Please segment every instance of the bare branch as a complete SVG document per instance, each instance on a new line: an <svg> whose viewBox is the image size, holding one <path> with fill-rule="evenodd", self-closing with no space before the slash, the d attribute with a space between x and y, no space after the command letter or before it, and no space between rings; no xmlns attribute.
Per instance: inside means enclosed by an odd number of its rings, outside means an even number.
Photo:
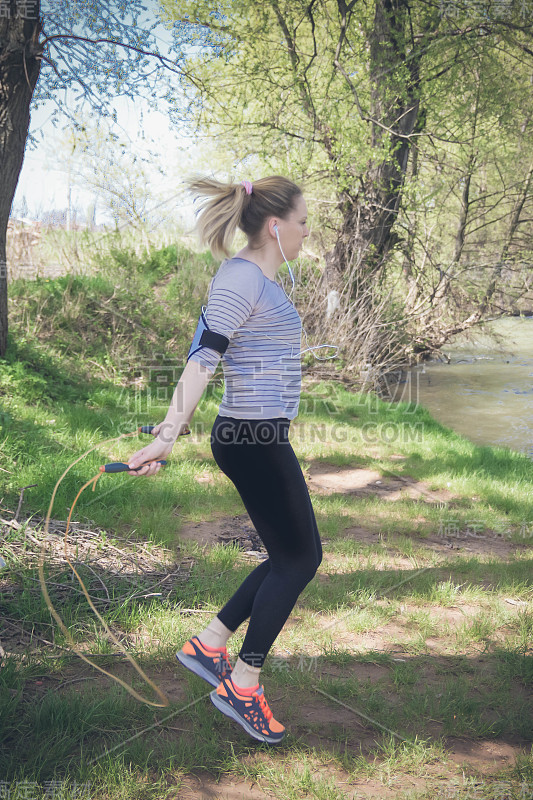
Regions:
<svg viewBox="0 0 533 800"><path fill-rule="evenodd" d="M72 34L54 34L44 39L40 44L43 47L51 42L58 40L73 40L82 42L93 45L97 45L106 43L121 47L138 53L138 54L156 58L167 69L183 77L187 77L196 86L197 86L191 74L179 68L176 68L176 63L170 59L158 53L141 49L132 45L111 39L103 38L93 39Z"/></svg>

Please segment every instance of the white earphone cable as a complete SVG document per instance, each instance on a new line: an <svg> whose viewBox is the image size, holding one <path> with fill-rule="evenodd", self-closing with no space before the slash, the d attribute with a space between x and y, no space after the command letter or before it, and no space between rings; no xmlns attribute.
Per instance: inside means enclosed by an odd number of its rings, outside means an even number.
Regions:
<svg viewBox="0 0 533 800"><path fill-rule="evenodd" d="M295 355L291 355L291 358L295 358L300 356L306 352L312 352L314 357L318 360L328 360L337 357L338 346L329 344L322 344L320 345L307 347ZM292 287L288 295L283 286L281 286L288 300L292 303L291 297L295 288L295 279L292 270L283 250L280 240L277 224L275 224L274 229L280 250L283 258L288 268L289 274L291 279ZM334 348L335 352L333 355L325 356L320 357L316 355L315 350L323 349L326 348ZM306 346L308 343L308 338L307 334L302 324L302 332L305 338ZM264 338L276 338L268 336Z"/></svg>
<svg viewBox="0 0 533 800"><path fill-rule="evenodd" d="M280 361L286 358L293 359L298 357L307 352L312 352L314 358L318 360L329 360L337 357L338 345L324 344L313 346L308 346L294 354L294 345L286 340L279 337L275 337L258 331L251 330L243 326L236 330L231 334L242 333L255 335L284 344L291 348L291 356L281 356ZM294 305L291 297L295 288L295 280L293 272L282 248L279 236L277 224L274 228L281 253L288 268L290 278L291 278L292 287L288 295L281 283L277 283L283 291L288 301ZM327 348L332 348L336 351L331 355L323 356L316 355L315 351ZM305 344L308 345L308 336L302 324L302 332L305 339ZM204 305L201 310L205 314L207 310Z"/></svg>

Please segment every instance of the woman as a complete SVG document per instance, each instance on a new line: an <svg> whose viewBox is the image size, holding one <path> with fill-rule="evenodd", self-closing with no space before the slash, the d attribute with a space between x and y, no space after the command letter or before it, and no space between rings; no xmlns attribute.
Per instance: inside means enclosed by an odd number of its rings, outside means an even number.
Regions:
<svg viewBox="0 0 533 800"><path fill-rule="evenodd" d="M306 204L299 186L282 176L271 176L252 183L226 184L210 179L198 179L189 186L194 194L205 199L197 221L200 235L216 256L227 253L237 227L246 233L249 242L239 253L223 262L211 283L204 323L199 328L165 420L154 429L155 441L134 454L128 463L131 469L146 461L151 462L131 475L154 475L161 468L157 461L170 453L179 434L184 431L223 354L225 392L210 436L215 462L234 484L269 556L255 568L206 628L183 645L177 656L181 663L217 687L210 697L217 708L240 724L255 739L275 744L284 737L285 727L273 718L258 677L268 653L302 591L315 574L322 558L321 543L305 480L288 438L290 421L297 415L301 382L301 320L275 275L283 262L296 257L308 232ZM226 646L229 637L249 617L247 632L232 673ZM199 332L207 327L208 333L200 340Z"/></svg>

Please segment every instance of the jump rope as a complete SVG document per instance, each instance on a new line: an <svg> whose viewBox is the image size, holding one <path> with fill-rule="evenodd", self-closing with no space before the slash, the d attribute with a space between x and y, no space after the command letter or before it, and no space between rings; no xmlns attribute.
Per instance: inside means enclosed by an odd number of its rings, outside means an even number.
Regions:
<svg viewBox="0 0 533 800"><path fill-rule="evenodd" d="M151 687L162 702L151 701L138 693L131 685L104 669L82 653L59 614L52 604L46 585L44 570L45 540L43 542L39 564L39 577L42 592L48 608L72 649L83 661L121 685L132 696L137 700L149 706L163 708L169 705L169 699L147 675L112 632L96 608L89 595L82 579L68 556L67 545L67 539L72 515L77 502L83 491L92 484L93 493L99 478L105 473L117 473L127 471L136 471L152 461L148 460L132 470L125 462L113 462L100 466L98 473L85 483L78 492L68 514L64 538L64 556L77 579L90 607L102 625L106 633L127 659L146 684ZM59 486L71 468L98 447L109 442L114 442L143 433L152 433L154 426L141 426L135 431L112 438L93 446L68 466L57 482L53 491L45 521L44 529L46 538L49 532L49 523L56 493ZM180 435L190 434L188 427ZM157 460L161 465L165 465L167 460Z"/></svg>
<svg viewBox="0 0 533 800"><path fill-rule="evenodd" d="M128 683L104 669L81 652L62 619L52 603L47 589L44 573L45 540L42 545L38 571L41 589L48 608L73 651L85 662L120 685L137 700L151 707L162 708L169 706L169 699L146 674L113 633L94 605L82 579L68 556L67 541L71 518L78 499L84 490L91 485L94 493L98 481L104 473L117 473L127 471L136 471L152 461L148 460L132 470L125 462L113 462L100 466L98 473L85 483L78 492L68 514L64 537L64 557L77 579L84 595L91 609L102 625L106 633L149 687L156 693L161 702L154 702L142 696ZM69 465L57 482L54 488L47 513L44 526L45 538L49 533L49 523L56 493L61 483L71 468L93 451L104 444L137 435L141 433L151 434L155 426L149 425L140 427L135 431L108 439L92 447ZM319 360L326 360L336 357L336 353L321 358L313 351L325 348L339 349L336 345L323 344L301 350L295 355L291 353L290 358L294 358L306 352L313 352L313 356ZM290 303L295 284L294 275L283 251L279 237L277 224L274 229L281 252L289 271L292 287L289 294L281 287ZM276 341L284 341L276 337L263 336ZM188 427L180 435L190 434ZM162 465L166 465L166 460L157 460ZM307 345L307 333L303 331ZM289 346L293 347L291 343L285 342ZM251 330L246 333L256 333Z"/></svg>

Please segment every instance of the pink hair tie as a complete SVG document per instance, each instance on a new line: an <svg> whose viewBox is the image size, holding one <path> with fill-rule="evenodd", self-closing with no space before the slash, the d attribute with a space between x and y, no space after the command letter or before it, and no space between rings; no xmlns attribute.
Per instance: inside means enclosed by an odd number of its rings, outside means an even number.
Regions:
<svg viewBox="0 0 533 800"><path fill-rule="evenodd" d="M245 189L247 195L251 195L253 186L252 187L252 182L251 182L247 180L243 180L242 179L241 184Z"/></svg>

